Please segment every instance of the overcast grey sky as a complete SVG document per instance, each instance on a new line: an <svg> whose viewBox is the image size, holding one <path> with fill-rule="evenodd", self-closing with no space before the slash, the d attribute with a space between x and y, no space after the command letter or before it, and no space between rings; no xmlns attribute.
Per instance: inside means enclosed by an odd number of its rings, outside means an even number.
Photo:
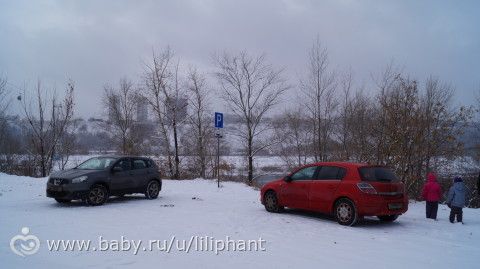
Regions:
<svg viewBox="0 0 480 269"><path fill-rule="evenodd" d="M317 35L329 51L331 66L337 69L352 68L358 85L368 84L372 74L379 73L392 59L413 77L422 80L432 74L456 87L456 103L472 104L475 93L480 87L480 1L364 1L342 0L323 1L255 0L229 1L117 1L0 1L0 75L8 77L11 91L20 92L14 87L33 86L39 77L47 87L63 90L67 78L72 78L77 84L77 116L89 117L99 115L103 84L116 82L124 76L137 81L142 71L142 59L147 59L153 48L160 49L170 44L183 64L194 64L205 72L212 72L211 58L212 52L246 50L252 53L266 53L270 61L278 67L284 67L291 85L295 85L305 65L307 51Z"/></svg>

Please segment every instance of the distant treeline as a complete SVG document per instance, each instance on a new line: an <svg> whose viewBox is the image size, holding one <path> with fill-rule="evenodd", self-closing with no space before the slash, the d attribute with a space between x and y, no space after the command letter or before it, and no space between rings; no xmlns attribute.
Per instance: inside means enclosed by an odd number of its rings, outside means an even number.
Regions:
<svg viewBox="0 0 480 269"><path fill-rule="evenodd" d="M229 141L222 140L222 154L242 154L245 158L245 174L239 175L250 185L255 174L255 156L264 155L280 156L283 161L281 165L289 169L311 162L322 161L346 161L365 162L390 166L404 182L410 195L417 198L427 172L442 170L453 160L468 156L475 160L477 167L465 167L451 172L458 174L477 173L480 154L480 127L472 122L480 107L455 106L452 100L454 88L438 78L430 77L421 80L406 74L390 63L379 75L373 77L369 87L357 85L352 70L343 71L330 68L327 49L317 40L308 52L304 70L298 81L286 81L283 69L274 67L264 55L252 55L247 52L218 54L213 57L216 68L215 72L208 75L193 67L185 68L170 48L155 52L145 64L142 76L132 79L122 78L117 85L106 85L103 92L102 103L104 115L86 121L74 118L75 104L75 85L73 81L67 81L63 98L51 94L39 81L34 96L28 95L26 90L19 98L23 114L9 117L7 104L12 100L6 78L0 80L0 169L7 172L38 176L47 176L55 163L66 164L70 155L115 151L120 154L161 156L161 168L165 176L170 178L215 177L215 156L216 148L212 116L211 96L214 91L221 96L231 121L224 132Z"/></svg>

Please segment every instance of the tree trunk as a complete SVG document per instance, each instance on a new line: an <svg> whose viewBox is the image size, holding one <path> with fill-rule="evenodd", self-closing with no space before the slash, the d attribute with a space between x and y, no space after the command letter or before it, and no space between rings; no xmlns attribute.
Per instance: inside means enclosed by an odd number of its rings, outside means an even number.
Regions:
<svg viewBox="0 0 480 269"><path fill-rule="evenodd" d="M124 134L122 138L122 154L126 154L127 150L127 148L126 143L127 145L126 138L126 134Z"/></svg>
<svg viewBox="0 0 480 269"><path fill-rule="evenodd" d="M205 178L206 168L205 160L205 156L203 142L202 134L200 134L199 141L198 140L199 145L199 149L200 165L200 176L201 178ZM200 126L200 131L201 129L201 124Z"/></svg>
<svg viewBox="0 0 480 269"><path fill-rule="evenodd" d="M42 148L41 164L41 173L42 177L46 177L46 163L45 158L43 154L43 150Z"/></svg>
<svg viewBox="0 0 480 269"><path fill-rule="evenodd" d="M175 159L175 168L174 179L179 179L179 165L180 161L179 159L178 140L177 127L176 123L176 119L174 117L173 122L173 129L174 141Z"/></svg>
<svg viewBox="0 0 480 269"><path fill-rule="evenodd" d="M251 133L252 132L249 132L248 141L247 155L248 157L248 178L247 176L248 184L250 187L253 183L253 155L252 157L253 149L253 139Z"/></svg>

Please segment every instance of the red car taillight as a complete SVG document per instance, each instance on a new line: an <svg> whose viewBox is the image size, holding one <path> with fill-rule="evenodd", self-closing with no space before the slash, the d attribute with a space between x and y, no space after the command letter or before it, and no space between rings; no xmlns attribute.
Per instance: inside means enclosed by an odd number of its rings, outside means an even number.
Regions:
<svg viewBox="0 0 480 269"><path fill-rule="evenodd" d="M375 188L370 184L365 182L359 182L361 183L357 183L357 187L360 188L358 189L364 193L369 194L377 194L377 192Z"/></svg>

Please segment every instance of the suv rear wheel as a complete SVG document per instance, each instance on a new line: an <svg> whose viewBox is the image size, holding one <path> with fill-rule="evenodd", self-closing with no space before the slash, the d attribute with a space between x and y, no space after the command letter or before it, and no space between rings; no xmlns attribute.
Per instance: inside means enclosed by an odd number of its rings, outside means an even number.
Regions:
<svg viewBox="0 0 480 269"><path fill-rule="evenodd" d="M102 205L103 204L107 201L108 197L108 192L106 187L102 185L98 184L97 184L93 186L92 187L88 193L86 198L87 204L94 206Z"/></svg>
<svg viewBox="0 0 480 269"><path fill-rule="evenodd" d="M158 197L160 190L160 186L159 182L155 180L151 180L147 185L145 192L145 195L147 199L155 199Z"/></svg>
<svg viewBox="0 0 480 269"><path fill-rule="evenodd" d="M357 221L358 217L355 205L354 204L351 200L346 198L342 198L335 203L334 212L335 218L339 224L347 226L353 226Z"/></svg>

